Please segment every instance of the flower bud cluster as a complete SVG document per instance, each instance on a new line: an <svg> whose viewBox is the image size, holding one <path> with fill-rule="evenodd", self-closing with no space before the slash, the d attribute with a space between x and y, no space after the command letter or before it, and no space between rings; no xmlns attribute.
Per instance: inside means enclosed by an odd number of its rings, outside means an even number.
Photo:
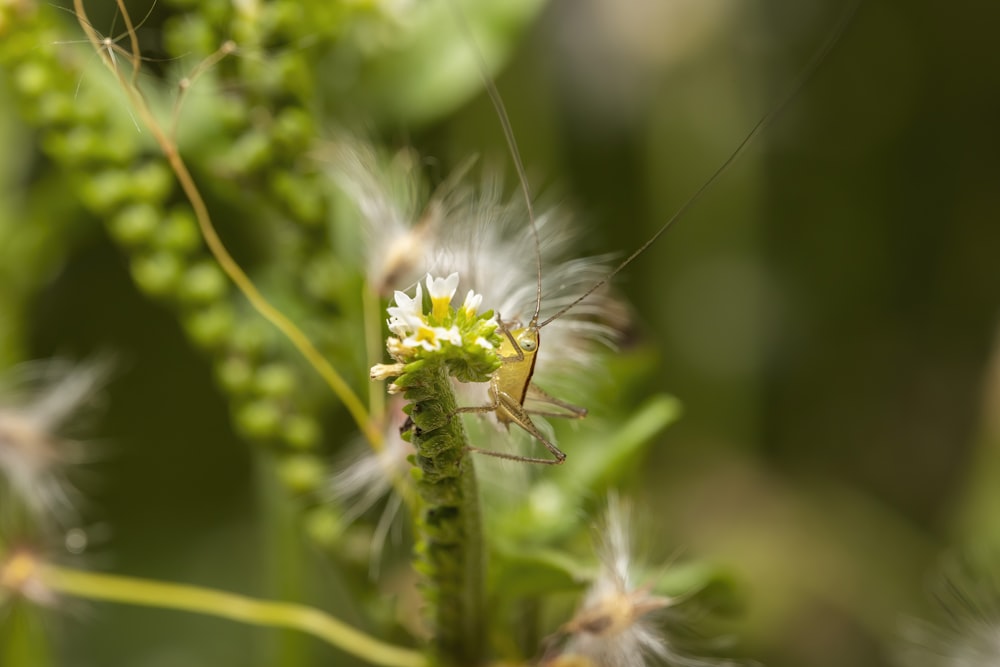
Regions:
<svg viewBox="0 0 1000 667"><path fill-rule="evenodd" d="M500 365L500 359L497 351L500 341L493 312L477 313L483 297L470 290L461 306L454 308L451 303L458 287L459 277L456 272L445 278L439 278L427 275L425 283L427 290L426 298L421 283L417 284L415 297L396 290L394 298L395 305L388 308L388 328L393 335L387 339L387 350L396 363L375 365L371 370L371 378L375 380L398 377L417 368L412 366L415 362L440 362L447 365L450 375L463 382L485 382ZM396 385L390 385L390 393L399 389Z"/></svg>

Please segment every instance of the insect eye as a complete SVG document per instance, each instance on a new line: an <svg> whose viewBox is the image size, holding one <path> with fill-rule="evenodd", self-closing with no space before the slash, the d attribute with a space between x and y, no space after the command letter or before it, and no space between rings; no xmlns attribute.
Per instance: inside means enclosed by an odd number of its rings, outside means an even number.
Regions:
<svg viewBox="0 0 1000 667"><path fill-rule="evenodd" d="M537 338L529 333L526 333L518 338L518 344L522 351L531 352L535 351L537 347Z"/></svg>

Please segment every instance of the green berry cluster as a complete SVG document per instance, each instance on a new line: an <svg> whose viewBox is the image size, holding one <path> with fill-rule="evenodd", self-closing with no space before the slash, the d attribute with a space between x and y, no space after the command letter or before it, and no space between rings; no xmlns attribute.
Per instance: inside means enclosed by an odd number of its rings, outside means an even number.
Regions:
<svg viewBox="0 0 1000 667"><path fill-rule="evenodd" d="M284 342L248 307L206 248L191 208L178 194L172 170L133 119L122 96L107 94L115 86L87 45L67 44L67 28L52 7L26 2L0 5L0 66L7 73L23 117L36 128L42 149L64 172L78 202L105 223L109 235L126 255L133 280L141 291L173 307L190 339L213 356L220 387L229 395L237 427L244 435L279 448L279 476L292 491L309 499L315 496L330 472L319 450L323 434L317 414L327 398L309 371L290 361ZM274 173L260 178L279 185L261 196L270 203L269 210L285 210L284 218L306 223L315 229L326 214L318 179L279 166ZM301 150L312 131L307 114L289 107L276 114L272 126L247 131L220 160L244 164L250 136L267 136L267 146L281 145L286 166L290 155ZM221 111L209 124L217 128L235 128L231 104L211 105ZM197 153L192 158L196 171L212 159ZM325 247L313 241L296 243L297 248ZM270 163L257 159L257 168ZM116 54L123 68L125 58Z"/></svg>

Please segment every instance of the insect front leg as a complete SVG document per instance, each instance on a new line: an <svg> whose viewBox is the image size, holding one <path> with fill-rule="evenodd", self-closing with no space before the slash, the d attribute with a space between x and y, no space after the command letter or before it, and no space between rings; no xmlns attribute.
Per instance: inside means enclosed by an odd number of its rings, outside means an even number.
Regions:
<svg viewBox="0 0 1000 667"><path fill-rule="evenodd" d="M456 408L449 416L449 420L458 414L463 413L475 413L479 414L490 413L496 413L502 403L497 399L497 395L492 386L489 393L493 402L491 404L482 406L468 406Z"/></svg>
<svg viewBox="0 0 1000 667"><path fill-rule="evenodd" d="M525 357L524 353L520 346L517 342L508 326L503 320L499 312L497 314L498 329L501 334L505 336L516 354L512 356L505 356L501 355L501 361L507 362L514 361L523 361Z"/></svg>

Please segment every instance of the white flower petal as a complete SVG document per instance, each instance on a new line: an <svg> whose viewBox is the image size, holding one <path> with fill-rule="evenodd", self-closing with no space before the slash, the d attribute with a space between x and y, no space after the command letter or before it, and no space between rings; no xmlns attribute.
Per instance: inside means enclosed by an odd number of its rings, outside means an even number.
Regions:
<svg viewBox="0 0 1000 667"><path fill-rule="evenodd" d="M473 290L469 290L466 296L462 307L470 316L474 316L478 311L479 306L482 304L483 296L474 292Z"/></svg>
<svg viewBox="0 0 1000 667"><path fill-rule="evenodd" d="M388 306L387 311L390 317L387 323L390 331L400 336L404 336L422 326L424 322L424 317L422 309L423 295L421 286L418 282L416 289L416 295L412 298L400 291L396 291L394 295L395 306Z"/></svg>
<svg viewBox="0 0 1000 667"><path fill-rule="evenodd" d="M450 303L457 289L459 281L459 273L453 272L445 278L436 278L428 273L426 277L426 283L430 297L434 300L446 300Z"/></svg>

